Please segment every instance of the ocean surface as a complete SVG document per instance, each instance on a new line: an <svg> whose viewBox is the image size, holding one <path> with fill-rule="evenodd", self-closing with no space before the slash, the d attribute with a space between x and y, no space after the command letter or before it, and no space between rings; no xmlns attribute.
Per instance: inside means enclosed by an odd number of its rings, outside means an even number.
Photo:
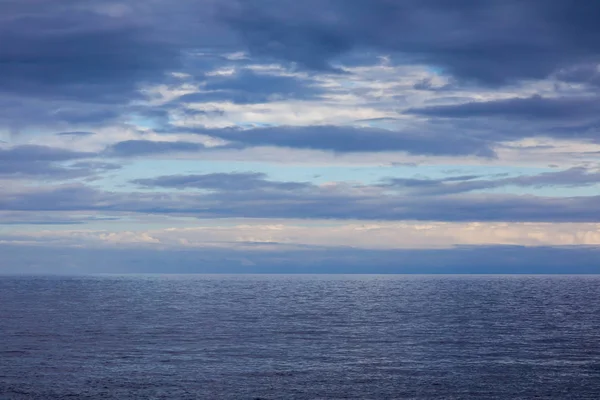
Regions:
<svg viewBox="0 0 600 400"><path fill-rule="evenodd" d="M45 277L0 277L0 399L600 399L600 276L399 276L209 275L153 276Z"/></svg>

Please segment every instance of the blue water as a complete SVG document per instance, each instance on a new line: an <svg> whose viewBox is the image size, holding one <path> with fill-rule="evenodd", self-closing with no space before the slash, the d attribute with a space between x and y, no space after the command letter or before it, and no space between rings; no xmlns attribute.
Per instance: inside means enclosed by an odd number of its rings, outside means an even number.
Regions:
<svg viewBox="0 0 600 400"><path fill-rule="evenodd" d="M257 276L170 276L0 277L0 399L535 399L600 399L600 277L580 276Z"/></svg>

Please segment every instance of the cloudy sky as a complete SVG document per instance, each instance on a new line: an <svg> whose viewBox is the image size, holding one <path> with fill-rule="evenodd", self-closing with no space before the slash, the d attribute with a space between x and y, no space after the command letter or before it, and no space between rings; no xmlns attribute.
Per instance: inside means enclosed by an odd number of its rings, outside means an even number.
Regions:
<svg viewBox="0 0 600 400"><path fill-rule="evenodd" d="M0 273L61 272L600 272L600 1L537 0L5 0L0 2L0 252Z"/></svg>

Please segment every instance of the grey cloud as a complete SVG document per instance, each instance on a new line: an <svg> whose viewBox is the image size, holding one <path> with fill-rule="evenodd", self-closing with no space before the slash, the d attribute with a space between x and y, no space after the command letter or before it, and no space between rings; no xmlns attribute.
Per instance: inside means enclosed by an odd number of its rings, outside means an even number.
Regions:
<svg viewBox="0 0 600 400"><path fill-rule="evenodd" d="M600 8L588 1L585 6L573 6L569 0L495 0L483 2L470 0L448 2L441 0L308 0L301 3L292 0L243 2L238 0L124 1L110 4L99 0L37 0L33 8L28 1L6 0L0 4L0 63L3 73L0 79L0 124L16 132L29 125L49 129L94 129L93 125L119 121L127 113L153 114L164 123L166 113L160 106L142 111L128 103L143 96L137 89L148 83L174 84L169 72L190 72L196 82L205 80L209 93L186 95L177 101L229 100L241 103L266 101L274 96L303 99L318 97L322 92L311 80L270 75L239 69L237 74L227 77L206 76L205 72L218 66L238 63L215 53L250 49L252 62L260 63L266 60L289 61L291 67L341 72L334 67L337 59L359 64L368 56L389 55L392 63L428 65L466 81L497 85L515 80L544 78L551 74L564 82L580 82L596 85L594 67L600 59L596 22ZM597 114L598 108L584 100L531 98L496 104L464 105L460 108L431 108L412 111L422 115L462 118L472 114L555 120ZM416 138L374 140L370 151L382 151L388 147L426 155L451 154L493 156L490 144L474 138L456 137L458 129L443 138L456 143L447 147L419 132ZM348 144L333 144L324 139L308 143L300 137L278 145L279 139L263 138L267 144L341 151L358 151L354 140L362 140L356 134L347 136ZM418 89L432 89L427 80L417 84Z"/></svg>
<svg viewBox="0 0 600 400"><path fill-rule="evenodd" d="M333 0L329 1L309 0L300 3L290 0L274 2L262 0L250 2L237 1L237 7L224 7L223 18L238 31L253 53L290 61L315 69L331 69L332 62L344 54L368 50L394 54L402 62L436 65L462 79L479 81L490 84L500 84L519 79L539 79L565 67L598 61L600 49L597 38L599 30L596 22L600 12L600 6L596 3L575 4L567 0L536 0L524 2L519 0L494 0L485 2L470 0L448 2L444 0Z"/></svg>
<svg viewBox="0 0 600 400"><path fill-rule="evenodd" d="M386 194L374 187L362 186L347 186L322 187L309 184L265 181L258 177L250 178L248 185L256 178L256 187L244 187L243 177L235 176L223 179L222 185L211 175L198 178L201 183L195 184L192 178L166 177L154 182L139 182L153 185L162 184L168 187L200 187L213 189L208 192L105 192L81 185L52 187L0 196L0 210L11 211L111 211L190 216L201 218L285 218L308 219L370 220L479 221L544 222L600 222L600 214L596 211L600 205L600 196L576 197L553 197L488 194L463 194L439 196L408 196L400 194Z"/></svg>
<svg viewBox="0 0 600 400"><path fill-rule="evenodd" d="M96 154L87 152L79 152L45 146L35 145L22 145L7 149L0 149L0 160L5 161L64 161L92 157Z"/></svg>
<svg viewBox="0 0 600 400"><path fill-rule="evenodd" d="M130 157L150 155L156 155L180 152L198 152L207 148L203 145L198 143L184 142L179 141L175 142L140 140L130 140L128 141L119 142L109 146L105 151L104 154L108 156L125 157Z"/></svg>
<svg viewBox="0 0 600 400"><path fill-rule="evenodd" d="M43 187L38 190L22 192L12 193L0 197L0 210L7 211L96 211L102 209L110 209L112 204L117 204L124 201L127 197L126 195L118 195L102 192L79 184L77 185L50 187L51 188Z"/></svg>
<svg viewBox="0 0 600 400"><path fill-rule="evenodd" d="M108 4L99 0L38 0L33 8L28 1L8 0L0 3L0 61L4 67L0 83L2 91L50 98L111 103L120 103L138 96L137 89L141 83L169 81L164 73L188 69L201 76L209 65L201 65L191 54L218 49L234 51L248 47L254 56L294 62L311 68L333 70L332 63L336 58L352 59L353 53L392 54L394 60L437 66L461 78L491 83L504 83L512 79L541 78L560 70L567 81L576 69L584 70L598 61L597 20L600 7L588 1L585 6L575 6L568 0L536 0L524 2L518 0L486 1L401 0L392 2L385 0L308 0L300 4L293 0L243 2L238 0L210 1L144 1L132 0ZM246 76L243 81L257 84L214 83L224 89L265 94L259 84L262 78L266 89L292 95L300 93L290 81ZM214 58L210 65L233 61Z"/></svg>
<svg viewBox="0 0 600 400"><path fill-rule="evenodd" d="M489 1L397 0L308 0L301 3L292 0L243 2L238 0L208 1L145 1L133 0L111 3L99 0L37 0L33 8L30 1L6 0L0 3L0 88L8 103L23 102L10 112L0 113L0 121L10 127L32 123L66 122L76 124L115 119L125 110L124 105L141 96L138 90L145 83L170 83L169 72L186 71L199 78L211 67L234 61L215 56L199 57L199 53L236 51L247 47L257 62L272 59L288 61L295 65L332 71L335 58L362 59L357 53L374 55L390 54L392 61L438 67L462 79L497 84L520 79L543 78L554 72L565 81L594 81L592 66L600 60L597 21L600 7L591 1L577 7L569 0L495 0ZM303 98L319 95L318 90L292 78L275 77L243 71L232 78L209 78L208 87L238 102L254 102L273 95ZM44 100L40 105L31 99Z"/></svg>
<svg viewBox="0 0 600 400"><path fill-rule="evenodd" d="M70 168L83 169L103 171L108 171L121 169L123 167L119 164L109 162L99 161L80 161L82 162L77 162L69 165Z"/></svg>
<svg viewBox="0 0 600 400"><path fill-rule="evenodd" d="M0 177L7 178L39 178L57 180L91 176L103 172L120 168L120 166L112 163L95 161L84 161L84 159L91 159L97 157L97 153L71 151L69 150L36 145L24 145L0 150Z"/></svg>
<svg viewBox="0 0 600 400"><path fill-rule="evenodd" d="M559 139L591 141L596 143L600 141L599 129L600 125L600 98L596 94L586 96L562 96L553 98L537 96L480 102L470 102L457 104L432 106L405 110L405 113L426 118L430 129L444 127L467 133L472 136L498 144L505 142L526 138L547 137Z"/></svg>
<svg viewBox="0 0 600 400"><path fill-rule="evenodd" d="M421 196L383 195L379 193L349 193L342 191L315 190L310 191L269 193L245 192L242 200L225 192L213 194L197 200L205 200L211 208L201 210L198 216L209 217L233 216L256 218L342 219L381 220L466 221L555 222L599 222L600 217L595 210L600 204L600 196L557 198L536 196L500 195L491 195L481 194L446 196Z"/></svg>
<svg viewBox="0 0 600 400"><path fill-rule="evenodd" d="M42 99L32 95L23 94L19 95L12 95L0 92L0 126L7 128L12 134L18 134L25 128L35 128L41 130L77 129L82 128L86 129L107 124L118 121L124 109L122 105L112 104L96 104L87 102L71 101L59 99Z"/></svg>
<svg viewBox="0 0 600 400"><path fill-rule="evenodd" d="M395 132L382 129L368 128L358 128L347 126L318 126L298 127L284 126L282 127L256 128L246 130L238 129L200 130L196 132L202 133L241 144L248 147L259 146L271 146L301 149L307 149L348 153L399 151L422 155L437 155L462 156L471 155L492 158L495 154L490 143L479 138L466 136L456 132L449 136L445 132L435 133L431 131L413 132Z"/></svg>
<svg viewBox="0 0 600 400"><path fill-rule="evenodd" d="M533 96L528 98L518 98L481 102L474 102L452 105L441 105L407 110L406 113L433 117L452 118L492 117L547 120L564 119L575 119L595 116L600 110L600 101L597 97L577 98L544 98L540 96Z"/></svg>
<svg viewBox="0 0 600 400"><path fill-rule="evenodd" d="M140 179L132 181L132 183L146 187L158 187L178 189L187 189L191 188L200 189L213 189L225 191L269 190L267 189L290 190L299 190L312 187L312 185L306 183L290 182L279 182L266 180L266 174L248 172L246 173L217 173L201 175L179 175L165 176L148 179Z"/></svg>
<svg viewBox="0 0 600 400"><path fill-rule="evenodd" d="M5 0L0 3L0 91L4 97L0 102L9 104L10 111L0 106L0 123L16 132L25 127L34 126L55 129L89 128L89 124L107 123L126 113L130 102L145 97L138 89L147 84L169 82L168 72L190 69L197 75L201 75L206 67L196 62L190 67L188 58L198 58L192 54L202 48L221 47L228 41L224 29L219 30L219 24L211 22L211 1L183 0L175 2L164 0L149 1L132 0L113 2L90 0Z"/></svg>
<svg viewBox="0 0 600 400"><path fill-rule="evenodd" d="M181 102L232 101L236 103L258 103L270 101L275 98L298 99L313 99L323 92L311 79L303 79L292 76L275 75L264 73L257 73L247 69L243 69L232 75L207 77L207 81L204 89L209 92L194 93L182 96L176 101Z"/></svg>
<svg viewBox="0 0 600 400"><path fill-rule="evenodd" d="M94 132L80 131L73 131L69 132L60 132L55 135L60 136L65 136L82 137L91 136L95 134Z"/></svg>
<svg viewBox="0 0 600 400"><path fill-rule="evenodd" d="M534 187L557 186L571 187L588 186L600 183L600 172L591 172L584 168L575 167L570 169L558 172L550 172L532 176L523 176L512 178L507 178L499 180L501 184L505 184L519 186L530 186Z"/></svg>
<svg viewBox="0 0 600 400"><path fill-rule="evenodd" d="M600 172L591 172L584 168L575 167L567 170L556 172L549 172L531 176L526 176L510 177L499 179L477 179L477 176L466 176L437 179L395 178L391 178L381 185L383 187L409 190L413 195L443 195L490 189L511 186L536 188L547 187L580 187L596 185L600 183Z"/></svg>
<svg viewBox="0 0 600 400"><path fill-rule="evenodd" d="M97 216L80 216L66 215L63 213L56 213L50 214L42 212L0 212L0 225L80 225L92 222L115 221L120 219L119 217Z"/></svg>
<svg viewBox="0 0 600 400"><path fill-rule="evenodd" d="M1 22L0 35L0 60L3 66L0 87L4 92L27 93L38 96L84 100L122 102L122 96L134 96L137 84L146 80L158 79L167 70L177 65L179 49L155 36L150 26L144 26L143 15L132 13L125 14L119 18L102 11L102 1L88 1L36 1L35 8L28 2L17 0L3 1L0 7ZM127 2L124 7L133 7L141 11L134 2Z"/></svg>

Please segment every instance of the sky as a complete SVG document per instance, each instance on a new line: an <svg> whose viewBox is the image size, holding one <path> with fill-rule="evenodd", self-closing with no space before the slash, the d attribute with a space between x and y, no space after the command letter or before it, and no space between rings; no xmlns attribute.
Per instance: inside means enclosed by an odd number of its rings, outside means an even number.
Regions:
<svg viewBox="0 0 600 400"><path fill-rule="evenodd" d="M591 0L276 0L3 0L0 9L0 273L254 272L369 273L600 273L600 24L600 2Z"/></svg>

